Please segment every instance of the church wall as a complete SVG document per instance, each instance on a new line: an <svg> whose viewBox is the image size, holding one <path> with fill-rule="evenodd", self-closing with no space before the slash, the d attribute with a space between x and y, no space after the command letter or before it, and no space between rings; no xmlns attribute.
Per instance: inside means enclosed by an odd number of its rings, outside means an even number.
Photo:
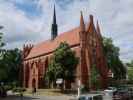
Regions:
<svg viewBox="0 0 133 100"><path fill-rule="evenodd" d="M27 85L26 81L25 83L26 79L23 80L25 80L24 82L24 86L27 87L32 88L33 86L33 79L35 79L36 88L41 88L43 84L42 82L41 82L43 78L46 73L47 68L48 66L48 62L50 61L52 54L52 53L48 55L47 55L32 59L26 61L23 63L28 63L30 67L29 71L28 75L29 73L29 80ZM76 76L75 82L77 82L79 80L80 76L80 64L78 64L76 70L75 76ZM80 48L81 47L77 46L72 48L70 48L76 52L76 54L75 52L76 56L80 58ZM24 65L24 69L25 68L28 66ZM24 76L27 75L26 71L24 75ZM46 63L47 61L47 65Z"/></svg>
<svg viewBox="0 0 133 100"><path fill-rule="evenodd" d="M48 66L49 65L45 63L50 61L52 54L51 52L51 54L43 56L38 57L33 59L27 60L24 62L24 71L25 69L28 65L25 64L29 64L30 67L29 72L29 80L28 87L31 88L33 87L33 81L35 78L35 83L37 88L42 88L45 83L44 84L42 80L43 78L46 73L46 71ZM85 54L83 59L83 64L85 60L86 61L86 65L82 64L80 63L82 63L81 58L82 57L81 54L81 45L79 44L78 46L70 48L76 52L76 56L79 57L79 64L77 66L75 76L76 76L74 85L75 83L77 86L78 80L81 80L81 84L83 81L83 85L84 83L86 84L88 80L89 80L91 67L94 56L92 55L93 51L93 47L89 45L89 44L85 46L84 50ZM104 68L106 64L105 63L105 59L102 58L104 57L101 50L100 44L97 44L96 51L96 60L100 70L104 73ZM28 75L25 70L24 78L25 76L24 86L27 87L27 81L26 76ZM101 81L104 81L104 77L101 77ZM103 84L106 82L101 83ZM86 68L83 67L87 66L86 67ZM88 42L90 42L89 40ZM35 73L35 75L33 74ZM35 69L35 72L34 71Z"/></svg>
<svg viewBox="0 0 133 100"><path fill-rule="evenodd" d="M101 44L102 39L100 38L99 37L96 31L93 21L93 17L91 14L90 19L90 21L88 29L86 31L86 26L85 26L82 14L81 13L80 25L79 36L80 40L79 41L80 43L73 46L70 48L76 52L76 56L79 57L79 63L77 66L75 73L75 83L77 86L78 81L80 80L82 85L85 85L90 88L90 83L91 69L93 66L95 64L100 73L100 79L102 83L103 86L106 86L107 80L107 65L105 57L104 58L102 43ZM48 67L48 63L49 63L53 54L52 51L51 53L44 55L39 56L34 58L26 59L24 62L24 86L27 87L31 88L35 86L37 88L42 88L45 83L42 80L46 73ZM28 54L32 46L27 47L26 45L25 50L29 50L28 51ZM53 25L53 32L55 32L56 28L55 29ZM26 54L27 56L27 51L26 52L25 56ZM54 39L53 37L52 39Z"/></svg>
<svg viewBox="0 0 133 100"><path fill-rule="evenodd" d="M81 72L80 59L80 50L81 52L80 44L79 46L72 48L71 49L75 51L76 57L77 57L79 58L79 62L76 68L75 75L75 80L74 84L78 85L78 80L80 80L81 76Z"/></svg>

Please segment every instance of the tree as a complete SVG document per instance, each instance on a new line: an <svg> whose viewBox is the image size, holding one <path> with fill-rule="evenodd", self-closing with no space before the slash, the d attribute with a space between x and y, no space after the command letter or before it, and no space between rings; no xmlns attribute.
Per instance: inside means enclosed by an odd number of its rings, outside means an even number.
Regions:
<svg viewBox="0 0 133 100"><path fill-rule="evenodd" d="M2 39L3 33L0 33L0 50L2 46L3 48L4 44L4 43Z"/></svg>
<svg viewBox="0 0 133 100"><path fill-rule="evenodd" d="M2 36L3 36L3 33L0 33L0 61L3 58L3 54L5 50L2 49L3 46L4 46L4 42L3 43ZM1 26L0 26L1 27ZM1 28L0 29L1 29ZM1 62L0 63L1 63Z"/></svg>
<svg viewBox="0 0 133 100"><path fill-rule="evenodd" d="M9 83L14 82L18 83L19 81L19 77L20 69L22 65L21 64L22 62L21 51L18 49L17 48L12 50L6 50L2 48L5 44L4 44L2 39L3 33L0 33L0 82L4 82ZM2 28L4 28L0 26L0 30Z"/></svg>
<svg viewBox="0 0 133 100"><path fill-rule="evenodd" d="M107 58L107 63L110 70L111 68L111 70L114 74L114 79L121 79L126 78L126 69L119 57L119 48L114 45L112 39L110 38L103 38L103 46L105 55Z"/></svg>
<svg viewBox="0 0 133 100"><path fill-rule="evenodd" d="M3 65L3 56L5 52L6 51L1 48L5 45L4 44L2 39L3 33L0 33L0 81L1 81L6 78L7 78L7 72Z"/></svg>
<svg viewBox="0 0 133 100"><path fill-rule="evenodd" d="M129 67L128 70L128 78L129 82L133 83L133 68Z"/></svg>
<svg viewBox="0 0 133 100"><path fill-rule="evenodd" d="M19 75L20 69L22 65L21 66L22 61L21 56L21 51L20 50L16 48L17 49L11 50L7 50L4 56L4 59L3 59L6 64L5 65L5 66L8 70L8 81L11 82L15 81L18 82L19 80Z"/></svg>
<svg viewBox="0 0 133 100"><path fill-rule="evenodd" d="M132 61L126 64L128 68L127 67L128 70L127 71L128 79L130 83L133 83L133 60L130 60Z"/></svg>
<svg viewBox="0 0 133 100"><path fill-rule="evenodd" d="M0 71L1 69L0 74L0 81L7 83L11 83L15 82L16 84L19 83L19 74L20 76L19 72L20 74L20 69L22 65L21 66L22 61L21 56L21 51L18 49L15 49L11 50L4 50L2 56L3 56L1 60L0 61Z"/></svg>
<svg viewBox="0 0 133 100"><path fill-rule="evenodd" d="M78 63L78 59L75 55L75 52L71 50L70 46L65 42L61 42L63 43L60 43L59 48L58 46L54 53L50 62L49 65L47 72L47 77L48 77L50 81L54 81L55 83L56 79L61 78L65 81L68 80L72 81L73 80L75 76L74 75L76 67Z"/></svg>

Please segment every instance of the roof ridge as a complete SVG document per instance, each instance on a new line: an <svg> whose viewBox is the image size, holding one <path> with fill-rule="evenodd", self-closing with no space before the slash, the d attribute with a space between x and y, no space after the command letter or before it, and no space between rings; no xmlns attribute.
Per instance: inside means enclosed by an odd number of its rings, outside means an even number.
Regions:
<svg viewBox="0 0 133 100"><path fill-rule="evenodd" d="M78 35L79 31L79 27L74 27L76 28L72 28L71 30L64 32L63 32L59 35L53 40L48 39L48 40L43 41L35 45L34 46L27 57L26 58L26 59L36 57L39 55L52 51L58 46L60 42L64 42L65 41L70 45L74 45L79 43L79 33Z"/></svg>

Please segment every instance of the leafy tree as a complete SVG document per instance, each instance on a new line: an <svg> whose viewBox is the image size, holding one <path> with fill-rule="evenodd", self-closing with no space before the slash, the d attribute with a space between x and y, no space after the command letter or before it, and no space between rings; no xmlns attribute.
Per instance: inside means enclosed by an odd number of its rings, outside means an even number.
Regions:
<svg viewBox="0 0 133 100"><path fill-rule="evenodd" d="M3 56L5 52L6 51L1 48L5 45L4 44L2 39L3 33L0 33L0 81L6 78L7 78L7 71L3 65Z"/></svg>
<svg viewBox="0 0 133 100"><path fill-rule="evenodd" d="M57 63L52 59L49 64L48 69L46 75L46 77L44 77L45 79L49 81L49 82L52 86L53 87L57 78L59 78L59 76L63 71L61 70L63 70L59 63ZM61 77L60 76L60 78L61 78Z"/></svg>
<svg viewBox="0 0 133 100"><path fill-rule="evenodd" d="M3 80L7 79L8 75L7 77L7 70L5 68L1 67L0 68L0 81L3 82Z"/></svg>
<svg viewBox="0 0 133 100"><path fill-rule="evenodd" d="M2 48L4 45L2 38L3 34L4 33L0 33L0 60L3 58L3 54L5 50L2 49ZM0 28L1 30L1 25ZM0 63L1 63L2 62L0 62Z"/></svg>
<svg viewBox="0 0 133 100"><path fill-rule="evenodd" d="M128 74L128 79L130 83L133 83L133 60L130 60L132 61L126 64L128 68L127 72Z"/></svg>
<svg viewBox="0 0 133 100"><path fill-rule="evenodd" d="M4 44L4 43L2 39L3 33L0 33L0 50L2 46L3 48Z"/></svg>
<svg viewBox="0 0 133 100"><path fill-rule="evenodd" d="M21 51L19 49L7 50L6 50L2 48L4 45L3 40L2 42L2 38L3 34L1 32L0 35L0 82L4 82L9 83L14 82L18 83L19 79L20 74L19 76L22 61L21 56Z"/></svg>
<svg viewBox="0 0 133 100"><path fill-rule="evenodd" d="M8 79L9 77L8 81L10 82L15 81L19 81L19 73L21 66L22 61L21 56L21 51L19 49L16 49L12 50L7 50L4 56L4 60L3 58L4 63L7 63L3 65L8 69Z"/></svg>
<svg viewBox="0 0 133 100"><path fill-rule="evenodd" d="M133 83L133 68L129 67L131 68L128 68L128 80Z"/></svg>
<svg viewBox="0 0 133 100"><path fill-rule="evenodd" d="M0 71L1 69L0 74L0 81L7 82L5 83L10 83L14 82L17 83L19 82L20 70L22 61L21 56L21 51L19 49L16 49L12 50L6 50L4 51L2 59L0 61Z"/></svg>
<svg viewBox="0 0 133 100"><path fill-rule="evenodd" d="M126 69L119 57L119 48L114 45L112 39L110 38L103 38L103 44L105 56L107 57L107 61L109 69L111 69L111 70L114 74L114 78L117 79L122 79L126 77Z"/></svg>
<svg viewBox="0 0 133 100"><path fill-rule="evenodd" d="M65 42L61 42L63 43L60 43L59 48L58 46L54 53L50 62L49 65L47 72L47 76L50 81L54 81L55 82L57 78L61 78L65 80L71 80L71 82L74 78L74 75L76 67L78 63L78 59L75 55L75 52L71 50L69 45Z"/></svg>

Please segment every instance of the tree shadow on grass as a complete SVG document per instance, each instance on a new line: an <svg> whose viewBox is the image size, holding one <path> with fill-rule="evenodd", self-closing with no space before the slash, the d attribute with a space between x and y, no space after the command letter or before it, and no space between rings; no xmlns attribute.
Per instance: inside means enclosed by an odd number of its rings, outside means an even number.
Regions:
<svg viewBox="0 0 133 100"><path fill-rule="evenodd" d="M22 97L14 95L10 96L9 96L2 98L0 96L0 100L39 100L39 98L37 97L24 96Z"/></svg>

